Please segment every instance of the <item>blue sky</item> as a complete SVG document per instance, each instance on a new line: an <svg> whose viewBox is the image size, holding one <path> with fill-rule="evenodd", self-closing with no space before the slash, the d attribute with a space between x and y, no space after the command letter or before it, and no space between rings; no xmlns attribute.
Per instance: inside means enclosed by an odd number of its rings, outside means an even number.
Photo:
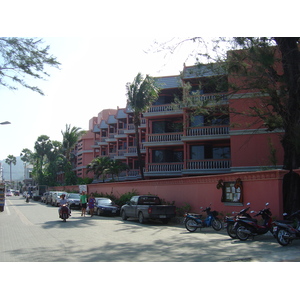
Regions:
<svg viewBox="0 0 300 300"><path fill-rule="evenodd" d="M143 2L134 0L106 2L92 0L80 1L60 1L42 2L35 0L22 1L17 0L1 4L0 36L27 36L43 37L45 43L50 45L50 51L62 63L61 70L50 69L51 76L46 82L37 81L36 84L46 93L45 97L21 87L18 91L11 91L0 86L0 122L10 121L11 125L0 126L0 160L11 154L18 157L23 148L33 149L35 140L42 134L48 135L53 140L62 140L61 132L67 123L87 130L89 120L103 109L126 106L125 87L127 82L131 82L138 72L155 76L176 75L181 71L185 60L188 66L194 64L195 59L191 57L186 61L195 44L190 43L174 54L165 56L166 52L162 53L144 52L152 46L155 39L162 42L175 37L183 38L201 36L207 37L216 36L273 36L273 30L277 34L286 35L285 29L271 13L266 15L263 3L259 1L259 7L253 3L248 7L245 15L244 7L237 5L237 1L218 1L213 4L190 0L184 2L160 1ZM289 35L293 35L292 29L297 30L298 26L291 26L291 20L298 21L297 10L290 12L288 4L280 9L282 17L288 12L289 20Z"/></svg>
<svg viewBox="0 0 300 300"><path fill-rule="evenodd" d="M122 107L126 107L126 83L131 82L138 72L155 76L178 75L183 67L183 63L193 64L196 59L188 57L193 46L191 43L172 55L167 52L156 53L150 50L153 46L156 39L152 37L119 37L44 37L45 44L50 45L50 53L56 56L58 60L62 65L60 70L53 68L49 69L51 76L45 81L34 81L46 94L42 96L20 86L16 92L0 86L1 102L0 121L10 121L11 125L0 125L0 137L2 141L0 149L0 159L4 159L10 154L18 157L24 147L33 150L35 140L42 134L48 135L53 140L62 140L61 130L65 129L66 124L87 129L90 119L98 114L102 109ZM170 37L160 38L159 41L168 41Z"/></svg>

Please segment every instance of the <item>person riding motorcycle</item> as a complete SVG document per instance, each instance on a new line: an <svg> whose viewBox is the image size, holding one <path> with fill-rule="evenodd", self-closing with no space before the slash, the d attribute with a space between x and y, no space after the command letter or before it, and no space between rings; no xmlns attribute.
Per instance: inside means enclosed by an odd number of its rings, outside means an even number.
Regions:
<svg viewBox="0 0 300 300"><path fill-rule="evenodd" d="M59 213L59 217L61 217L61 212L63 204L64 206L65 204L68 209L68 213L69 217L71 215L70 210L67 204L68 204L68 200L65 198L65 194L63 194L59 197L61 198L60 201L60 206L58 211Z"/></svg>

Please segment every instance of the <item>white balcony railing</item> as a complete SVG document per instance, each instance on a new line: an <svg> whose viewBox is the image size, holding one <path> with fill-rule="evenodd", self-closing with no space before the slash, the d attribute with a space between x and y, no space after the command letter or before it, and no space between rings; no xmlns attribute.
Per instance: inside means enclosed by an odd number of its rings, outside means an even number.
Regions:
<svg viewBox="0 0 300 300"><path fill-rule="evenodd" d="M228 135L229 133L229 126L225 125L227 126L210 126L191 128L187 129L186 134L186 136L201 136L220 135Z"/></svg>
<svg viewBox="0 0 300 300"><path fill-rule="evenodd" d="M183 162L178 162L180 163L152 163L148 164L148 172L173 172L180 171L182 170L184 165Z"/></svg>
<svg viewBox="0 0 300 300"><path fill-rule="evenodd" d="M194 161L196 160L191 160L187 162L187 169L194 170L206 170L225 169L229 169L231 166L231 160L227 159L222 159L224 160L200 160Z"/></svg>
<svg viewBox="0 0 300 300"><path fill-rule="evenodd" d="M183 135L183 133L181 133L175 132L177 133L172 133L154 134L149 134L148 137L148 142L164 142L177 141L181 141L181 139Z"/></svg>

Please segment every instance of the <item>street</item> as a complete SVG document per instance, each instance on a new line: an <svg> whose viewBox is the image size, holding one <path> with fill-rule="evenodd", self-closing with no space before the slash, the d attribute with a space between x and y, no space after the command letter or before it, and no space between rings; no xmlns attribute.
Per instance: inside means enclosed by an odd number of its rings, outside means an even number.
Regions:
<svg viewBox="0 0 300 300"><path fill-rule="evenodd" d="M144 224L140 224L135 220L122 221L120 217L91 216L82 217L80 211L72 209L72 216L65 224L58 216L58 208L36 201L30 200L30 203L26 203L24 197L7 197L4 212L0 212L0 262L247 262L252 261L257 262L300 261L300 241L295 241L287 247L281 247L271 235L259 236L245 242L230 239L225 230L217 232L210 228L205 228L194 233L189 233L182 224L174 224L164 225L158 222L151 222Z"/></svg>

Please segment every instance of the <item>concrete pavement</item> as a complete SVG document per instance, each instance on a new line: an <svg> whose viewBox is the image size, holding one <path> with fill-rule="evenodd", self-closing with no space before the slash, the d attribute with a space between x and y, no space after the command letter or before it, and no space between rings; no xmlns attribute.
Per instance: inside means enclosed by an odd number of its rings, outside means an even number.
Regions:
<svg viewBox="0 0 300 300"><path fill-rule="evenodd" d="M140 224L135 220L123 221L118 217L81 217L79 211L72 211L72 217L64 223L58 217L57 208L34 201L27 203L20 197L11 197L6 200L5 211L0 213L0 262L20 261L41 262L45 261L60 262L68 261L81 262L95 261L112 262L236 262L267 262L300 261L300 241L295 241L287 247L281 247L271 235L260 236L245 242L230 239L225 230L217 232L210 228L206 228L191 234L181 225L171 224L167 226L159 223Z"/></svg>

